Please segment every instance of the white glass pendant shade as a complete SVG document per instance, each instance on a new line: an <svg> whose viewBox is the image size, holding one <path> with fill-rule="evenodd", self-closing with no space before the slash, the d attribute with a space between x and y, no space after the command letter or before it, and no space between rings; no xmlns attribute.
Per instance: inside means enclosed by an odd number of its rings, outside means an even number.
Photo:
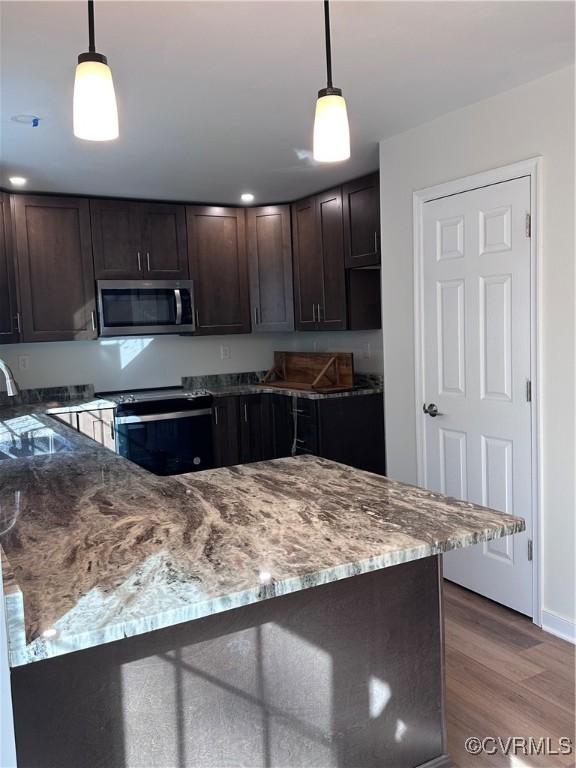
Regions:
<svg viewBox="0 0 576 768"><path fill-rule="evenodd" d="M350 138L348 117L345 99L342 95L334 94L322 95L321 91L316 104L313 141L313 158L319 162L336 162L345 160L350 157Z"/></svg>
<svg viewBox="0 0 576 768"><path fill-rule="evenodd" d="M79 63L76 68L73 103L73 127L74 135L81 139L93 141L104 141L113 140L119 137L118 113L113 81L111 70L105 61L86 60Z"/></svg>

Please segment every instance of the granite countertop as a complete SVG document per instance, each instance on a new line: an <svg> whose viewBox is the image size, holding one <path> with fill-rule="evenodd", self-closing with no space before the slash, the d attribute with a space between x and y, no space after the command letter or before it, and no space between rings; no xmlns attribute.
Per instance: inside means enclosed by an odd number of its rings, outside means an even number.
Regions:
<svg viewBox="0 0 576 768"><path fill-rule="evenodd" d="M218 386L211 386L206 389L215 397L221 397L229 395L262 394L262 393L280 395L293 397L294 396L315 400L379 394L383 392L382 387L373 386L369 387L365 386L356 386L350 389L331 392L319 392L307 390L292 389L285 387L274 387L263 384L234 384Z"/></svg>
<svg viewBox="0 0 576 768"><path fill-rule="evenodd" d="M4 453L0 465L0 527L11 666L16 666L157 629L266 599L524 530L524 520L452 499L313 456L302 456L166 478L154 476L30 406L0 411L0 430L13 436L12 452ZM17 451L18 419L34 420L20 426L38 430L38 450Z"/></svg>

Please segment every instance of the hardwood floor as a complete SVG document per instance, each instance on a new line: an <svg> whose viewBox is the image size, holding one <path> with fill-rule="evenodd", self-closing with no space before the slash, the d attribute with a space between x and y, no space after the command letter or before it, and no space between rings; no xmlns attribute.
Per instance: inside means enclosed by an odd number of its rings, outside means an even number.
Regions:
<svg viewBox="0 0 576 768"><path fill-rule="evenodd" d="M444 582L446 645L446 688L449 754L458 768L563 768L576 766L575 689L575 647L541 630L527 618L451 583ZM465 750L465 741L469 736L503 738L514 736L539 738L549 736L553 747L559 749L558 739L565 736L573 740L572 755L525 755L520 751L506 756L500 749L496 754L471 755Z"/></svg>

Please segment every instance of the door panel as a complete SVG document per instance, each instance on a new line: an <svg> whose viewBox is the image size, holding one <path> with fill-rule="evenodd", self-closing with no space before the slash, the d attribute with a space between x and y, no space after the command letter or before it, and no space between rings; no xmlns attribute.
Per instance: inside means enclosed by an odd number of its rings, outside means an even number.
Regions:
<svg viewBox="0 0 576 768"><path fill-rule="evenodd" d="M191 275L193 279L197 312L197 334L246 333L250 331L250 317L245 239L244 209L193 206L187 208L188 249Z"/></svg>
<svg viewBox="0 0 576 768"><path fill-rule="evenodd" d="M228 396L215 398L213 408L213 431L215 466L219 467L232 466L240 463L239 407L239 396Z"/></svg>
<svg viewBox="0 0 576 768"><path fill-rule="evenodd" d="M268 206L268 207L248 209L246 213L248 253L253 330L262 331L294 331L293 283L292 276L292 254L290 228L290 206Z"/></svg>
<svg viewBox="0 0 576 768"><path fill-rule="evenodd" d="M12 237L10 209L10 199L8 195L0 192L0 344L18 341L19 334L17 329L18 325L15 278L14 280Z"/></svg>
<svg viewBox="0 0 576 768"><path fill-rule="evenodd" d="M322 290L322 268L318 236L316 206L316 198L311 198L292 205L292 225L294 258L295 302L296 319L295 324L298 330L317 330L317 305L321 302Z"/></svg>
<svg viewBox="0 0 576 768"><path fill-rule="evenodd" d="M97 279L138 279L144 277L144 257L138 204L121 200L101 200L95 199L90 201L95 274Z"/></svg>
<svg viewBox="0 0 576 768"><path fill-rule="evenodd" d="M147 279L187 279L189 274L186 245L186 227L185 206L158 203L152 204L139 204L144 254L142 264Z"/></svg>
<svg viewBox="0 0 576 768"><path fill-rule="evenodd" d="M262 396L258 394L241 396L239 404L240 410L240 457L241 463L247 463L260 461L265 458L264 452L265 444L263 431Z"/></svg>
<svg viewBox="0 0 576 768"><path fill-rule="evenodd" d="M322 293L319 320L319 328L323 330L341 330L346 328L346 299L342 210L342 202L340 190L336 190L317 196L317 212L322 268Z"/></svg>
<svg viewBox="0 0 576 768"><path fill-rule="evenodd" d="M526 397L526 383L530 375L530 240L525 227L526 215L530 210L530 178L526 177L425 203L423 217L424 273L425 389L426 403L436 403L440 416L425 416L426 482L429 488L525 518L527 532L444 555L444 576L527 615L532 613L532 564L528 557L528 540L532 535L531 454L531 406Z"/></svg>
<svg viewBox="0 0 576 768"><path fill-rule="evenodd" d="M89 207L87 200L79 199L18 195L14 202L15 228L23 330L22 337L24 341L46 341L96 338L94 276L92 260Z"/></svg>
<svg viewBox="0 0 576 768"><path fill-rule="evenodd" d="M375 266L380 264L380 213L379 174L375 173L344 185L342 192L345 247L345 265L350 268L357 267Z"/></svg>

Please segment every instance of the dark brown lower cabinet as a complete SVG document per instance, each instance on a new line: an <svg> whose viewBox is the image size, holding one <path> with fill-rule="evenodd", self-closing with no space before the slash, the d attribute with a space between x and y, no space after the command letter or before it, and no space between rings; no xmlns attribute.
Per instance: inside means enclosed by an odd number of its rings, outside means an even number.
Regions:
<svg viewBox="0 0 576 768"><path fill-rule="evenodd" d="M251 394L247 395L222 397L214 399L213 412L213 431L215 462L217 466L230 466L241 463L248 463L275 458L273 451L272 406L271 394Z"/></svg>
<svg viewBox="0 0 576 768"><path fill-rule="evenodd" d="M385 474L385 452L383 398L380 393L368 395L330 398L317 400L276 394L259 394L216 399L214 406L219 415L215 421L215 451L219 466L223 466L291 456L294 448L296 454L312 454L368 471Z"/></svg>
<svg viewBox="0 0 576 768"><path fill-rule="evenodd" d="M22 340L27 342L96 339L95 288L91 238L89 203L86 199L43 196L15 195L13 206L14 214L18 280L21 304L22 324Z"/></svg>
<svg viewBox="0 0 576 768"><path fill-rule="evenodd" d="M297 397L276 397L273 407L274 451L277 458L291 455L294 442L295 454L313 454L361 469L381 474L386 474L383 399L380 393L368 395L330 398L315 400Z"/></svg>
<svg viewBox="0 0 576 768"><path fill-rule="evenodd" d="M239 422L239 396L227 396L215 398L213 406L213 432L215 467L233 466L240 463Z"/></svg>
<svg viewBox="0 0 576 768"><path fill-rule="evenodd" d="M271 453L271 436L269 412L269 396L265 394L241 395L239 399L240 417L240 453L241 463L249 463L272 458Z"/></svg>

